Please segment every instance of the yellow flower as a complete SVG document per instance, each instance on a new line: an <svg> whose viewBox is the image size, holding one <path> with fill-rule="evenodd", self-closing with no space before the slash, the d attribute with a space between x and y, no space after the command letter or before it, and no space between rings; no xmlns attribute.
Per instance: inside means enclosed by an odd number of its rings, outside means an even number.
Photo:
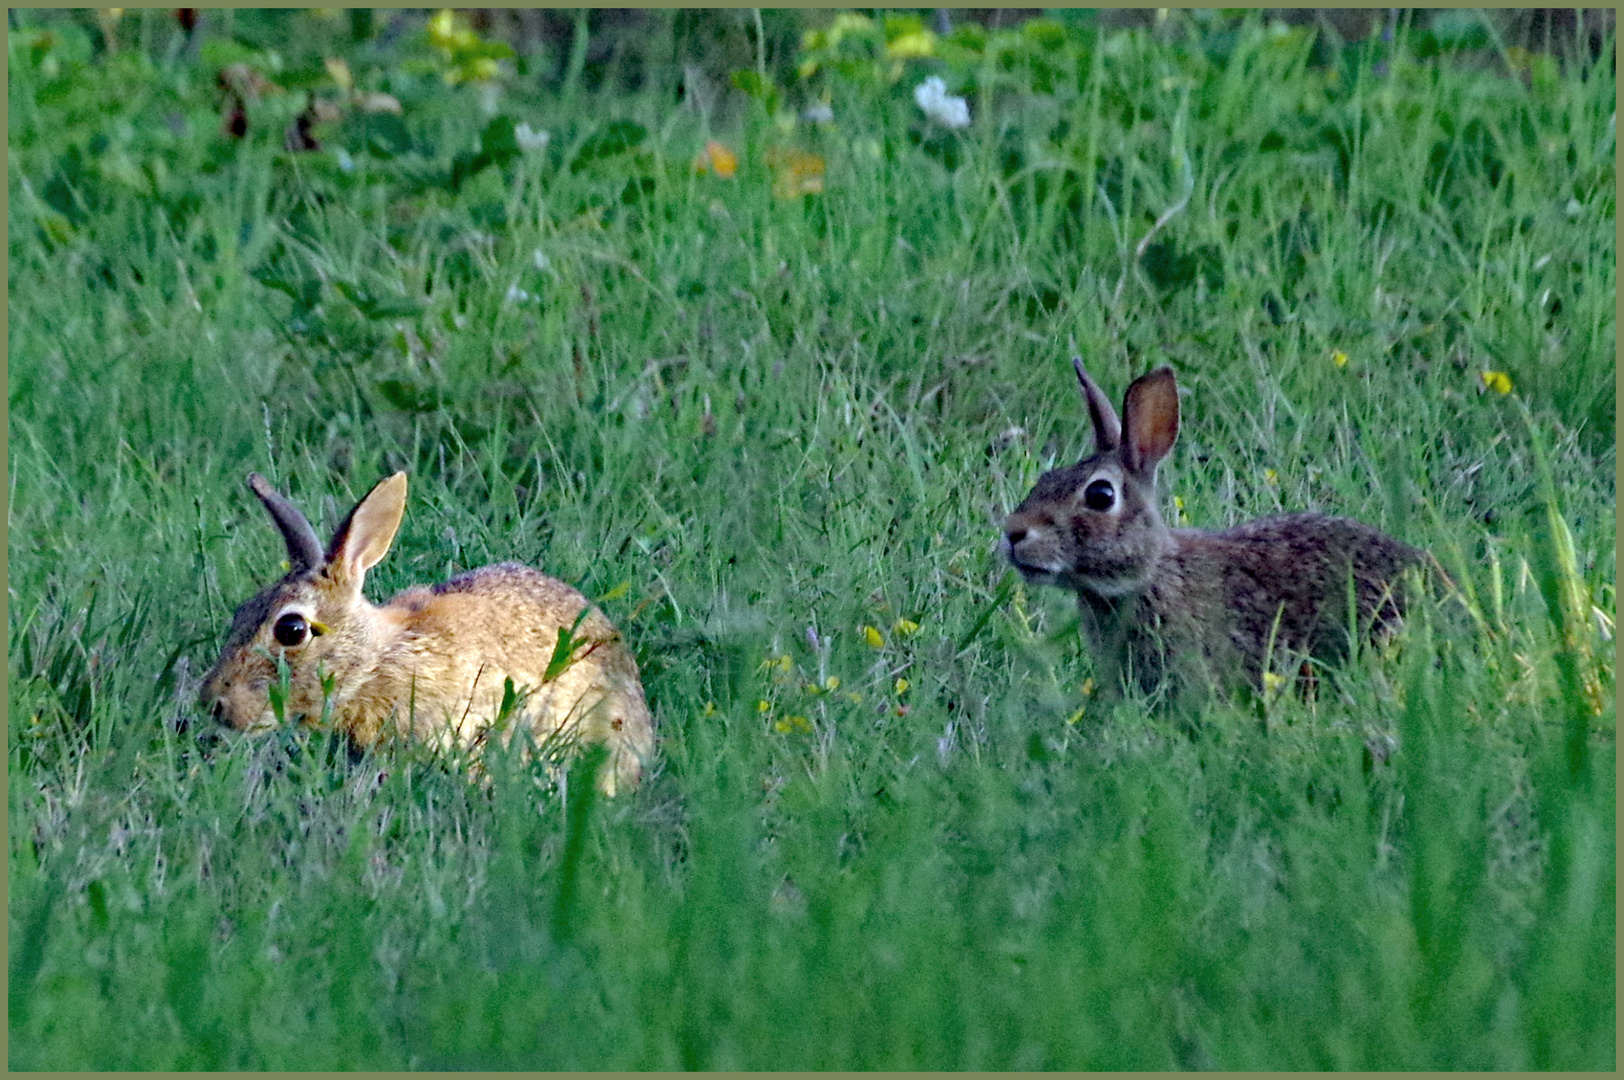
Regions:
<svg viewBox="0 0 1624 1080"><path fill-rule="evenodd" d="M714 701L707 701L704 706L701 714L704 719L715 715L717 711Z"/></svg>
<svg viewBox="0 0 1624 1080"><path fill-rule="evenodd" d="M1174 504L1176 520L1181 523L1187 520L1185 513L1185 503L1181 496L1175 495L1173 500Z"/></svg>
<svg viewBox="0 0 1624 1080"><path fill-rule="evenodd" d="M831 675L827 677L824 683L824 689L831 692L838 689L841 684L839 677Z"/></svg>
<svg viewBox="0 0 1624 1080"><path fill-rule="evenodd" d="M737 156L728 147L716 140L709 140L694 161L695 172L710 172L722 179L731 179L736 175L738 164Z"/></svg>
<svg viewBox="0 0 1624 1080"><path fill-rule="evenodd" d="M1512 381L1507 373L1498 371L1483 371L1480 377L1486 389L1492 390L1502 395L1508 395L1513 388Z"/></svg>
<svg viewBox="0 0 1624 1080"><path fill-rule="evenodd" d="M1347 353L1340 350L1335 350L1331 356L1331 360L1336 367L1341 368L1347 365L1349 358Z"/></svg>
<svg viewBox="0 0 1624 1080"><path fill-rule="evenodd" d="M430 41L439 48L450 51L472 47L479 41L476 34L450 9L442 9L430 19L427 30Z"/></svg>
<svg viewBox="0 0 1624 1080"><path fill-rule="evenodd" d="M329 75L345 94L349 94L353 89L353 77L347 62L342 58L334 58L330 57L323 60L324 66Z"/></svg>
<svg viewBox="0 0 1624 1080"><path fill-rule="evenodd" d="M836 16L828 32L832 44L847 33L852 32L864 33L871 31L874 27L873 21L868 17L851 13L844 12Z"/></svg>
<svg viewBox="0 0 1624 1080"><path fill-rule="evenodd" d="M935 55L936 36L933 32L923 29L916 29L903 34L887 44L887 56L893 59L927 58Z"/></svg>
<svg viewBox="0 0 1624 1080"><path fill-rule="evenodd" d="M885 639L879 630L872 626L866 625L860 628L866 642L871 647L877 649L882 648L885 643Z"/></svg>
<svg viewBox="0 0 1624 1080"><path fill-rule="evenodd" d="M1274 672L1264 672L1262 677L1266 695L1271 696L1277 693L1285 684L1285 678Z"/></svg>
<svg viewBox="0 0 1624 1080"><path fill-rule="evenodd" d="M774 723L774 730L781 734L796 733L810 733L812 729L810 722L807 717L796 715L789 715L781 718Z"/></svg>
<svg viewBox="0 0 1624 1080"><path fill-rule="evenodd" d="M774 147L766 153L766 162L774 175L773 194L780 199L791 199L805 195L821 193L824 189L825 160L819 155L792 148Z"/></svg>
<svg viewBox="0 0 1624 1080"><path fill-rule="evenodd" d="M848 701L852 703L858 705L862 704L863 699L861 694L854 692L848 692L846 696Z"/></svg>
<svg viewBox="0 0 1624 1080"><path fill-rule="evenodd" d="M1266 483L1272 486L1278 484L1278 475L1275 469L1269 468L1264 469L1264 478Z"/></svg>
<svg viewBox="0 0 1624 1080"><path fill-rule="evenodd" d="M477 82L492 79L499 73L499 66L495 59L488 57L479 57L464 65L460 72L461 76L464 80Z"/></svg>
<svg viewBox="0 0 1624 1080"><path fill-rule="evenodd" d="M757 705L757 709L758 713L765 713L769 711L770 705L768 701L764 700L758 700Z"/></svg>
<svg viewBox="0 0 1624 1080"><path fill-rule="evenodd" d="M899 618L893 625L893 630L899 637L910 637L917 633L920 628L919 624L911 620L904 618Z"/></svg>
<svg viewBox="0 0 1624 1080"><path fill-rule="evenodd" d="M899 696L903 694L909 689L911 685L907 679L899 677L895 680L894 689L895 693Z"/></svg>
<svg viewBox="0 0 1624 1080"><path fill-rule="evenodd" d="M1096 685L1095 680L1091 677L1087 677L1081 687L1081 692L1085 697L1089 697L1093 695L1096 689Z"/></svg>

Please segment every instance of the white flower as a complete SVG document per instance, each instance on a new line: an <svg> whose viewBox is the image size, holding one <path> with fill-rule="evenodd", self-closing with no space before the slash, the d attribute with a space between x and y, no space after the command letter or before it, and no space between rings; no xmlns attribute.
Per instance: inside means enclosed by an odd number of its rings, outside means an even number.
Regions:
<svg viewBox="0 0 1624 1080"><path fill-rule="evenodd" d="M966 128L970 123L970 116L967 102L963 97L947 95L944 81L939 77L932 75L914 89L914 96L917 104L928 118L949 128Z"/></svg>
<svg viewBox="0 0 1624 1080"><path fill-rule="evenodd" d="M805 108L801 115L802 120L812 123L831 123L835 120L832 108L828 103L818 102Z"/></svg>
<svg viewBox="0 0 1624 1080"><path fill-rule="evenodd" d="M550 140L550 133L546 130L534 130L526 123L522 122L515 126L514 132L517 143L521 150L527 153L540 152L546 149Z"/></svg>
<svg viewBox="0 0 1624 1080"><path fill-rule="evenodd" d="M509 287L506 294L506 300L510 303L522 303L532 299L531 294L514 284Z"/></svg>

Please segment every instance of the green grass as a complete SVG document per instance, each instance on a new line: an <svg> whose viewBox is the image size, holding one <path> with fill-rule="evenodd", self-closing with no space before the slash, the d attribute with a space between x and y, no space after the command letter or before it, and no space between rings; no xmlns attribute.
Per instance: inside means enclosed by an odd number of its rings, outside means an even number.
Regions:
<svg viewBox="0 0 1624 1080"><path fill-rule="evenodd" d="M351 43L314 20L283 44L288 100L266 98L241 142L221 138L213 72L240 54L167 52L160 22L111 59L60 23L43 45L25 15L10 35L8 596L10 1064L11 1068L1614 1068L1615 1062L1615 231L1612 43L1598 65L1445 50L1423 33L1341 51L1254 20L1183 21L1163 32L1097 32L1086 22L956 37L900 75L860 51L800 84L791 57L754 98L720 80L713 114L674 104L674 77L557 95L512 76L487 128L477 87L446 88L420 44ZM322 530L392 468L412 473L406 520L372 595L500 559L524 559L596 596L634 644L661 733L659 768L638 794L608 803L538 784L525 764L495 759L487 786L424 751L351 760L322 733L217 739L194 700L235 604L278 571L281 542L242 484L251 468L289 489ZM1187 718L1084 694L1092 667L1066 596L1022 587L995 553L999 522L1042 470L1084 452L1086 423L1069 368L1072 341L1113 396L1152 363L1171 362L1185 388L1185 426L1162 481L1192 523L1216 526L1284 508L1345 512L1431 549L1474 601L1472 618L1423 607L1395 655L1362 657L1309 699L1236 702ZM364 86L399 98L403 123L352 118L315 154L284 153L281 129L340 49ZM974 124L960 135L925 126L910 88L933 71L970 98ZM784 144L826 156L823 193L775 199L767 152ZM837 129L777 125L763 105L801 106L827 87ZM691 169L707 137L738 151L732 180ZM515 122L552 132L539 155L511 148ZM1132 254L1188 183L1189 205Z"/></svg>

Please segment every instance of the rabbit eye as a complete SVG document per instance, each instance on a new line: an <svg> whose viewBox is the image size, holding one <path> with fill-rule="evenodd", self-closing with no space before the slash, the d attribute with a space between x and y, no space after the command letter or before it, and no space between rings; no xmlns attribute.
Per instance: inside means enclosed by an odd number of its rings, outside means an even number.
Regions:
<svg viewBox="0 0 1624 1080"><path fill-rule="evenodd" d="M278 643L285 647L295 647L303 644L309 639L311 630L310 624L304 616L296 612L287 612L277 619L273 627L273 636Z"/></svg>
<svg viewBox="0 0 1624 1080"><path fill-rule="evenodd" d="M1086 507L1093 510L1101 511L1110 509L1115 500L1115 493L1114 488L1110 481L1103 479L1096 479L1085 488L1084 495L1084 502Z"/></svg>

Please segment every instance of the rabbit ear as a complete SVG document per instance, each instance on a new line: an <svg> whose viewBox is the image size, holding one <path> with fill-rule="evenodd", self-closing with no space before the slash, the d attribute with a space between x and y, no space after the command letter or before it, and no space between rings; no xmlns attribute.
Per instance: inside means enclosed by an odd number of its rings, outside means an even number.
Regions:
<svg viewBox="0 0 1624 1080"><path fill-rule="evenodd" d="M366 571L379 562L388 551L402 519L407 487L405 472L398 472L377 484L356 506L338 528L326 557L328 575L336 580L359 588Z"/></svg>
<svg viewBox="0 0 1624 1080"><path fill-rule="evenodd" d="M1153 478L1157 464L1171 449L1176 439L1179 420L1179 409L1175 376L1170 366L1163 366L1137 379L1127 390L1123 408L1125 436L1123 447L1123 462L1131 472L1147 478Z"/></svg>
<svg viewBox="0 0 1624 1080"><path fill-rule="evenodd" d="M1087 405L1095 435L1096 452L1108 452L1116 449L1121 442L1121 426L1116 413L1107 397L1088 375L1079 356L1074 356L1072 361Z"/></svg>
<svg viewBox="0 0 1624 1080"><path fill-rule="evenodd" d="M321 564L323 557L322 546L316 534L302 513L257 473L249 473L246 484L260 500L283 535L288 550L290 566L293 572L300 572Z"/></svg>

